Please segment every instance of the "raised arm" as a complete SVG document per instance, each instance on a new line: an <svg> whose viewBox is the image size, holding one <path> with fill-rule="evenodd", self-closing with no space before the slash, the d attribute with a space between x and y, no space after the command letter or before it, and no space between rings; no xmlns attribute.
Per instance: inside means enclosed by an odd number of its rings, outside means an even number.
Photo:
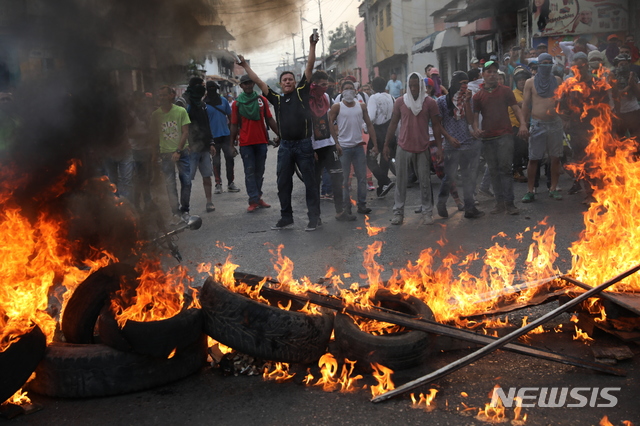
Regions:
<svg viewBox="0 0 640 426"><path fill-rule="evenodd" d="M253 82L261 89L262 93L266 96L269 92L269 88L267 84L259 78L255 72L251 68L242 55L238 55L240 61L239 65L243 67Z"/></svg>
<svg viewBox="0 0 640 426"><path fill-rule="evenodd" d="M305 75L307 82L310 82L316 58L316 46L318 41L316 37L312 34L309 39L310 45L309 53L308 58L307 65L305 71Z"/></svg>

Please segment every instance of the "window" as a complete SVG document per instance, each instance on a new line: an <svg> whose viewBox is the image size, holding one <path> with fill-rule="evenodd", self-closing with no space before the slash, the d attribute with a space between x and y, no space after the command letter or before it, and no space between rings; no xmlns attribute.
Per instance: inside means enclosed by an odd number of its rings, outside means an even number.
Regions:
<svg viewBox="0 0 640 426"><path fill-rule="evenodd" d="M384 17L383 10L380 10L379 15L380 30L382 31L384 28Z"/></svg>
<svg viewBox="0 0 640 426"><path fill-rule="evenodd" d="M387 4L386 8L387 22L387 26L391 26L391 3L390 3L388 4Z"/></svg>

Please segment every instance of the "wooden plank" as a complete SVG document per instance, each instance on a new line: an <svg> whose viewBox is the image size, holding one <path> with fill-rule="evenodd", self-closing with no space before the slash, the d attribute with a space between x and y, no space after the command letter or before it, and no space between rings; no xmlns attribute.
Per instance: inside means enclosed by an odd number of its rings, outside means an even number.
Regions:
<svg viewBox="0 0 640 426"><path fill-rule="evenodd" d="M640 294L634 293L624 293L602 292L599 296L608 300L640 316ZM594 288L569 276L562 276L559 278L583 289L588 290Z"/></svg>

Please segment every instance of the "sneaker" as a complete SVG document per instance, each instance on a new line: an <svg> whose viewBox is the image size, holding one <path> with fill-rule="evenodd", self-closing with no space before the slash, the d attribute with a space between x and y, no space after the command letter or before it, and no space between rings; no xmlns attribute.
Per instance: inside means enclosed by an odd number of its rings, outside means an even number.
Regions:
<svg viewBox="0 0 640 426"><path fill-rule="evenodd" d="M535 199L535 194L532 192L528 192L523 196L522 201L524 203L530 203L534 201Z"/></svg>
<svg viewBox="0 0 640 426"><path fill-rule="evenodd" d="M217 184L215 185L214 194L221 194L222 192L222 186L221 184Z"/></svg>
<svg viewBox="0 0 640 426"><path fill-rule="evenodd" d="M480 189L478 192L478 194L488 198L494 198L494 194L489 190L484 190Z"/></svg>
<svg viewBox="0 0 640 426"><path fill-rule="evenodd" d="M181 219L184 223L188 223L190 216L189 212L185 212L181 214Z"/></svg>
<svg viewBox="0 0 640 426"><path fill-rule="evenodd" d="M367 214L371 213L372 209L367 207L358 207L357 212L357 213L362 214Z"/></svg>
<svg viewBox="0 0 640 426"><path fill-rule="evenodd" d="M179 225L182 221L182 219L181 215L178 214L174 214L170 222L170 225L175 226L175 225Z"/></svg>
<svg viewBox="0 0 640 426"><path fill-rule="evenodd" d="M490 212L490 214L502 214L506 212L506 208L504 204L505 203L498 203Z"/></svg>
<svg viewBox="0 0 640 426"><path fill-rule="evenodd" d="M215 207L213 203L211 202L210 202L206 204L206 212L211 212L215 211Z"/></svg>
<svg viewBox="0 0 640 426"><path fill-rule="evenodd" d="M268 204L261 199L257 202L257 203L260 208L269 208L272 206Z"/></svg>
<svg viewBox="0 0 640 426"><path fill-rule="evenodd" d="M234 182L231 182L228 186L228 190L229 192L233 192L235 193L240 192L240 189L236 186Z"/></svg>
<svg viewBox="0 0 640 426"><path fill-rule="evenodd" d="M250 203L247 209L247 212L250 213L254 212L260 208L260 205L257 203Z"/></svg>
<svg viewBox="0 0 640 426"><path fill-rule="evenodd" d="M563 197L559 192L558 190L552 190L554 191L549 191L549 196L550 198L554 198L556 200L562 200L563 198Z"/></svg>
<svg viewBox="0 0 640 426"><path fill-rule="evenodd" d="M481 211L474 207L473 209L466 212L465 211L464 217L470 219L479 218L485 215L486 214L482 211Z"/></svg>
<svg viewBox="0 0 640 426"><path fill-rule="evenodd" d="M318 228L322 226L322 223L320 218L313 218L315 219L310 219L306 228L305 227L305 231L310 232L314 231Z"/></svg>
<svg viewBox="0 0 640 426"><path fill-rule="evenodd" d="M293 223L294 223L293 218L286 218L282 217L275 225L270 228L273 230L279 230L286 229L292 227Z"/></svg>
<svg viewBox="0 0 640 426"><path fill-rule="evenodd" d="M506 203L506 210L507 214L512 215L517 215L519 214L519 210L512 202L510 203Z"/></svg>
<svg viewBox="0 0 640 426"><path fill-rule="evenodd" d="M440 217L447 218L449 215L445 204L438 203L436 207L437 207L437 211Z"/></svg>
<svg viewBox="0 0 640 426"><path fill-rule="evenodd" d="M401 215L395 214L397 215L394 215L391 221L391 224L394 225L402 225L403 221L403 216Z"/></svg>
<svg viewBox="0 0 640 426"><path fill-rule="evenodd" d="M415 214L419 214L422 213L422 207L421 205L417 207L414 211Z"/></svg>
<svg viewBox="0 0 640 426"><path fill-rule="evenodd" d="M583 190L579 181L575 181L572 186L568 191L568 194L571 195L575 194Z"/></svg>
<svg viewBox="0 0 640 426"><path fill-rule="evenodd" d="M464 211L465 209L464 203L459 200L457 200L456 203L458 211Z"/></svg>
<svg viewBox="0 0 640 426"><path fill-rule="evenodd" d="M525 176L520 172L515 172L513 176L514 176L514 181L517 182L522 183L526 183L528 180L526 176Z"/></svg>
<svg viewBox="0 0 640 426"><path fill-rule="evenodd" d="M354 221L357 219L355 215L349 214L346 210L335 216L336 220L341 221Z"/></svg>
<svg viewBox="0 0 640 426"><path fill-rule="evenodd" d="M379 194L378 195L379 198L381 198L387 195L390 191L392 189L395 187L395 182L391 182L388 184L383 186Z"/></svg>
<svg viewBox="0 0 640 426"><path fill-rule="evenodd" d="M368 186L367 187L369 191L373 191L376 190L376 187L374 186L372 181L371 181L367 184Z"/></svg>
<svg viewBox="0 0 640 426"><path fill-rule="evenodd" d="M434 220L432 216L430 215L423 215L421 219L420 225L432 225L434 224Z"/></svg>

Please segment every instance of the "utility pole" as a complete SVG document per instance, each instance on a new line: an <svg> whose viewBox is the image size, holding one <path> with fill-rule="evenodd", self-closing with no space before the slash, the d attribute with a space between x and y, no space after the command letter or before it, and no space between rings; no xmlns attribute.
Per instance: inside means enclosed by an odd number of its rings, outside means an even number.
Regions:
<svg viewBox="0 0 640 426"><path fill-rule="evenodd" d="M305 64L307 59L305 47L305 42L303 28L303 23L302 10L300 7L299 11L300 19L301 32L302 46L302 50Z"/></svg>
<svg viewBox="0 0 640 426"><path fill-rule="evenodd" d="M293 60L294 68L296 67L297 63L296 55L295 50L295 33L291 33L292 38L293 50Z"/></svg>
<svg viewBox="0 0 640 426"><path fill-rule="evenodd" d="M320 31L320 35L322 43L322 59L324 65L325 50L325 46L324 33L322 16L321 11L321 0L317 0L319 9L319 13Z"/></svg>

